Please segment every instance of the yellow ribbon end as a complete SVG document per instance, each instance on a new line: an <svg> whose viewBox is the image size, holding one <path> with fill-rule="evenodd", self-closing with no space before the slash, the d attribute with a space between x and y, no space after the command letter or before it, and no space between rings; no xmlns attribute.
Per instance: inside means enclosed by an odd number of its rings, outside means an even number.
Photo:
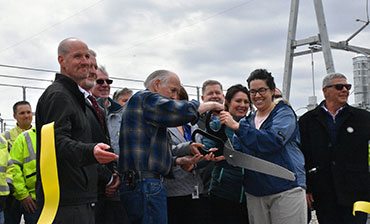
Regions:
<svg viewBox="0 0 370 224"><path fill-rule="evenodd" d="M42 126L41 132L40 163L40 169L41 181L43 186L44 198L44 205L40 216L37 224L52 223L58 210L60 195L56 157L55 143L54 130L54 122L47 124Z"/></svg>
<svg viewBox="0 0 370 224"><path fill-rule="evenodd" d="M358 201L354 203L353 210L353 216L355 216L355 212L358 211L366 213L370 213L370 203L368 202L362 201Z"/></svg>

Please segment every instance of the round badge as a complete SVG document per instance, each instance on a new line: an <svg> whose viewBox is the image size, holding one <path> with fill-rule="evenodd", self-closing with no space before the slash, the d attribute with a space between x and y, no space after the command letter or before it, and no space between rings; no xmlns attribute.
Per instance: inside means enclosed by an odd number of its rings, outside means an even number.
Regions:
<svg viewBox="0 0 370 224"><path fill-rule="evenodd" d="M355 130L351 127L347 127L347 132L349 133L353 133L354 131Z"/></svg>

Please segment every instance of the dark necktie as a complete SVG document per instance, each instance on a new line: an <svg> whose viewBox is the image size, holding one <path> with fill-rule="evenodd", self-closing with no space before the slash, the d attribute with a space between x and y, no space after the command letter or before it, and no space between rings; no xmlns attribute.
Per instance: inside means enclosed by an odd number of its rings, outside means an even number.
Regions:
<svg viewBox="0 0 370 224"><path fill-rule="evenodd" d="M88 97L91 102L93 106L93 107L97 113L101 123L104 128L105 128L105 120L99 106L98 105L96 100L94 96L90 95Z"/></svg>

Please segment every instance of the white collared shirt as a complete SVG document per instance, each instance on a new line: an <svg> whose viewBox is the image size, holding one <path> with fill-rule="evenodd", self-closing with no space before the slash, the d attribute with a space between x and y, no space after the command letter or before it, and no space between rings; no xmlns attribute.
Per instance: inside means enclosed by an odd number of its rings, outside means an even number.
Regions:
<svg viewBox="0 0 370 224"><path fill-rule="evenodd" d="M90 104L91 106L92 104L92 103L88 97L91 95L90 92L87 91L78 85L78 87L81 92L82 93L83 93L85 100L87 100Z"/></svg>
<svg viewBox="0 0 370 224"><path fill-rule="evenodd" d="M322 108L328 113L328 115L329 113L332 118L334 122L335 120L335 119L338 114L345 106L345 105L341 107L337 110L336 111L334 115L326 108L325 103L322 105Z"/></svg>

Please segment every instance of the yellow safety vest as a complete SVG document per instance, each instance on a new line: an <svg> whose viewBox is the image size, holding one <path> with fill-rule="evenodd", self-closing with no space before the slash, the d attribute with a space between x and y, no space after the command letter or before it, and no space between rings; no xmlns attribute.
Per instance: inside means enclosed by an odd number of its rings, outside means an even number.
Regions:
<svg viewBox="0 0 370 224"><path fill-rule="evenodd" d="M18 126L15 127L1 134L5 139L8 143L8 150L9 152L11 148L16 139L22 132L27 131L24 129L22 129Z"/></svg>
<svg viewBox="0 0 370 224"><path fill-rule="evenodd" d="M32 128L29 130L24 132L18 136L13 145L10 152L11 160L15 167L12 169L14 190L14 197L18 200L23 200L30 194L34 201L36 198L35 188L36 180L36 128Z"/></svg>
<svg viewBox="0 0 370 224"><path fill-rule="evenodd" d="M12 185L12 181L11 170L12 166L9 153L8 150L7 142L1 135L0 137L0 196L4 196L9 195L10 192L8 183Z"/></svg>

